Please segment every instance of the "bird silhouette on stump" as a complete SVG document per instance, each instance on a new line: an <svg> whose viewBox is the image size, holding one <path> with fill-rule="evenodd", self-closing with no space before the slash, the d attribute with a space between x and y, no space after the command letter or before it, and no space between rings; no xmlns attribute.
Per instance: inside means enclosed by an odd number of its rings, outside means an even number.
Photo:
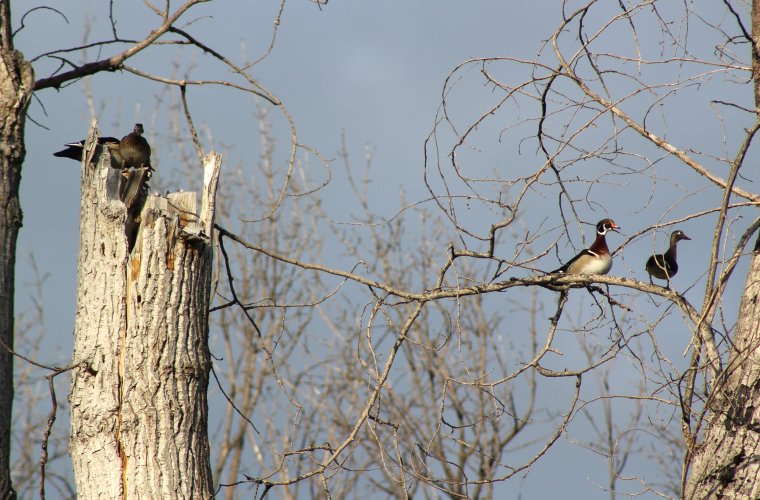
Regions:
<svg viewBox="0 0 760 500"><path fill-rule="evenodd" d="M57 157L68 158L80 162L82 161L82 157L84 152L85 140L79 140L81 141L64 144L65 149L52 154ZM115 150L118 150L120 140L114 137L98 137L98 146L107 148L111 151L113 156Z"/></svg>
<svg viewBox="0 0 760 500"><path fill-rule="evenodd" d="M126 135L120 140L113 137L98 137L98 146L109 149L111 157L111 166L121 168L123 179L120 184L119 191L119 197L126 204L128 209L132 209L147 192L147 181L151 178L153 169L150 162L151 148L148 142L143 136L144 128L142 123L136 123L132 132ZM57 157L68 158L82 162L84 152L85 140L69 143L63 150L53 153Z"/></svg>

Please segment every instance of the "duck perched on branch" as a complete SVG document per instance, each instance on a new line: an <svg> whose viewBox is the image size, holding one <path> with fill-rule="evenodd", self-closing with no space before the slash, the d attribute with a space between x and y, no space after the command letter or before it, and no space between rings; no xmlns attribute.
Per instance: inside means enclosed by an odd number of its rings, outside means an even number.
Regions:
<svg viewBox="0 0 760 500"><path fill-rule="evenodd" d="M652 283L652 277L670 282L670 278L676 275L678 271L677 256L677 245L680 240L692 240L682 230L675 230L670 237L670 245L667 251L663 254L655 254L649 257L646 263L645 268L650 278L650 283Z"/></svg>
<svg viewBox="0 0 760 500"><path fill-rule="evenodd" d="M597 223L596 228L597 235L595 240L589 248L583 250L561 267L550 273L580 274L607 274L612 266L612 259L605 238L606 234L610 231L616 231L621 228L611 219L603 219Z"/></svg>

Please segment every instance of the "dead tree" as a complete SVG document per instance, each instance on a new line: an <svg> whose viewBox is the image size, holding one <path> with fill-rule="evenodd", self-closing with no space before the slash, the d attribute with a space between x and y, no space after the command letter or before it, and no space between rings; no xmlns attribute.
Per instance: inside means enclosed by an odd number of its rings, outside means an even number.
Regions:
<svg viewBox="0 0 760 500"><path fill-rule="evenodd" d="M71 401L71 436L70 447L79 498L140 496L192 498L208 498L213 495L207 431L207 391L210 362L208 346L208 314L212 257L211 232L215 189L221 160L214 152L206 156L203 199L200 214L196 215L196 193L176 193L163 197L143 194L129 210L119 197L125 173L110 166L110 153L91 146L83 162L75 349Z"/></svg>

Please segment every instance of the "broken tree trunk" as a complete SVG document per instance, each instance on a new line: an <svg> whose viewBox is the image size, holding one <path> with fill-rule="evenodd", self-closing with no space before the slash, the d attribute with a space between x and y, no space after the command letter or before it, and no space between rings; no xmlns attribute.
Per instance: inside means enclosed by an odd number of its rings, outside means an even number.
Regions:
<svg viewBox="0 0 760 500"><path fill-rule="evenodd" d="M119 170L111 167L109 151L96 151L96 131L93 126L83 162L76 326L71 403L71 451L78 498L211 498L213 491L207 433L207 392L210 358L208 347L208 312L212 260L211 227L213 220L213 204L221 157L213 152L204 158L205 175L201 217L197 217L196 193L176 193L163 197L144 195L129 209L120 199L126 177Z"/></svg>

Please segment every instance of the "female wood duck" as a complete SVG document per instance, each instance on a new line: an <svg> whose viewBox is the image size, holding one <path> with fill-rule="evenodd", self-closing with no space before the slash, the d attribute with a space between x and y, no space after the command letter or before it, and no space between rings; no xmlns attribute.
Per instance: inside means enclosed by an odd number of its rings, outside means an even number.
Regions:
<svg viewBox="0 0 760 500"><path fill-rule="evenodd" d="M675 230L670 237L670 245L667 251L663 254L657 254L650 256L646 263L646 270L650 276L650 283L652 283L652 277L668 281L677 274L678 270L677 257L677 243L681 240L691 240L682 230Z"/></svg>
<svg viewBox="0 0 760 500"><path fill-rule="evenodd" d="M149 144L143 136L144 130L142 123L137 123L134 127L133 132L125 136L120 140L113 137L98 137L98 143L100 147L107 147L110 151L113 159L118 166L125 169L130 167L139 168L144 166L152 169L150 162L151 149ZM79 141L66 144L66 149L53 153L54 156L73 159L81 162L84 149L85 141Z"/></svg>
<svg viewBox="0 0 760 500"><path fill-rule="evenodd" d="M606 242L605 235L610 231L616 231L620 229L612 219L602 219L596 226L597 237L590 247L582 251L558 269L551 272L554 273L579 274L607 274L612 266L612 259Z"/></svg>
<svg viewBox="0 0 760 500"><path fill-rule="evenodd" d="M134 127L133 132L123 137L120 142L119 148L119 152L124 168L132 167L136 168L147 167L151 167L150 162L151 149L149 144L146 139L142 136L144 129L142 123L136 123Z"/></svg>

